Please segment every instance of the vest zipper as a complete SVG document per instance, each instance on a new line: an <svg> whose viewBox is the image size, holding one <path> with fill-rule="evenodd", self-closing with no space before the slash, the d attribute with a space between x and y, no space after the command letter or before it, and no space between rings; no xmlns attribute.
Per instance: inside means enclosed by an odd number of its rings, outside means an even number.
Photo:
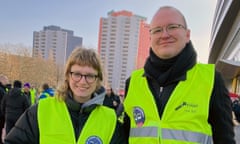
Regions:
<svg viewBox="0 0 240 144"><path fill-rule="evenodd" d="M163 93L163 88L164 87L160 86L159 93L159 99L161 95L162 91Z"/></svg>

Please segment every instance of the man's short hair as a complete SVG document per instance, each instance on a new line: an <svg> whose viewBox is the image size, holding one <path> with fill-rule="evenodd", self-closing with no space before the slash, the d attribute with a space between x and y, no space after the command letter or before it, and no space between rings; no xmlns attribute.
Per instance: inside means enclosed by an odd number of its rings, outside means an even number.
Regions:
<svg viewBox="0 0 240 144"><path fill-rule="evenodd" d="M22 82L18 80L15 80L13 84L13 87L16 88L21 88L22 86Z"/></svg>

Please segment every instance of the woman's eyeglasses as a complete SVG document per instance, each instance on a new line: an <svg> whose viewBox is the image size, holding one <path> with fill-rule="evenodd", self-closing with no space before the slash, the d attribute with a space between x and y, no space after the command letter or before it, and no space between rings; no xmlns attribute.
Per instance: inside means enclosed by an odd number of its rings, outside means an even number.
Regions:
<svg viewBox="0 0 240 144"><path fill-rule="evenodd" d="M95 82L98 77L98 75L90 74L88 74L84 75L78 72L70 72L71 77L73 81L78 82L84 77L86 82L88 83L92 83Z"/></svg>

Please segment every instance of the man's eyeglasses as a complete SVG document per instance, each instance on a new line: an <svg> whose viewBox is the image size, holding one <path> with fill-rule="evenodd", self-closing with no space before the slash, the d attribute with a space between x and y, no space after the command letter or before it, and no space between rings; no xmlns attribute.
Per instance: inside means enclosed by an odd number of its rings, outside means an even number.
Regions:
<svg viewBox="0 0 240 144"><path fill-rule="evenodd" d="M186 27L180 24L170 24L166 26L167 27L157 27L152 29L151 28L149 32L151 33L149 34L162 34L164 30L164 28L165 28L166 32L169 34L171 34L175 31L181 28L186 29Z"/></svg>
<svg viewBox="0 0 240 144"><path fill-rule="evenodd" d="M84 75L80 73L76 72L70 72L71 77L73 81L78 82L79 81L84 77L86 82L88 83L92 83L95 82L98 77L98 75L90 74Z"/></svg>

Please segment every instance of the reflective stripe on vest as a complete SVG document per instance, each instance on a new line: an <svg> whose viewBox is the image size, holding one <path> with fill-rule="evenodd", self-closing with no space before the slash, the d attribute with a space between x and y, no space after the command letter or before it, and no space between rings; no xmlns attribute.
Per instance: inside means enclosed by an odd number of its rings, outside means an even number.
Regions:
<svg viewBox="0 0 240 144"><path fill-rule="evenodd" d="M196 143L207 144L211 144L212 142L212 137L207 135L205 135L201 133L194 132L181 130L166 129L162 128L164 129L161 129L162 134L162 138L165 139L182 141L186 141ZM142 128L132 128L130 132L130 137L157 137L158 135L158 128L156 127L146 127Z"/></svg>
<svg viewBox="0 0 240 144"><path fill-rule="evenodd" d="M180 81L172 93L168 101L165 106L161 119L160 120L154 97L148 87L147 78L142 74L144 73L143 69L136 71L132 73L129 86L127 95L124 101L124 106L125 110L130 118L130 123L131 127L129 141L130 144L141 143L152 143L156 144L161 143L167 144L176 143L190 143L199 142L203 144L211 144L211 139L212 133L210 124L208 122L208 116L210 99L213 87L214 79L214 65L208 64L196 64L192 69L187 72L185 81Z"/></svg>
<svg viewBox="0 0 240 144"><path fill-rule="evenodd" d="M117 120L116 115L113 109L108 108L104 106L97 106L91 113L82 130L77 142L76 141L74 130L72 124L71 118L66 105L64 101L60 101L55 97L50 97L39 101L38 108L38 119L39 131L40 139L39 137L40 144L82 144L89 143L92 141L96 142L96 140L100 144L110 143L113 134L115 129Z"/></svg>

